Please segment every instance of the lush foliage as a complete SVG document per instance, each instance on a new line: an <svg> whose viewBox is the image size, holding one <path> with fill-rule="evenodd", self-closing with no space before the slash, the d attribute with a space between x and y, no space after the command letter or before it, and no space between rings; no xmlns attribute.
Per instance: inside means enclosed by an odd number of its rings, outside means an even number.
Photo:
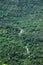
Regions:
<svg viewBox="0 0 43 65"><path fill-rule="evenodd" d="M0 65L43 65L43 0L0 0Z"/></svg>

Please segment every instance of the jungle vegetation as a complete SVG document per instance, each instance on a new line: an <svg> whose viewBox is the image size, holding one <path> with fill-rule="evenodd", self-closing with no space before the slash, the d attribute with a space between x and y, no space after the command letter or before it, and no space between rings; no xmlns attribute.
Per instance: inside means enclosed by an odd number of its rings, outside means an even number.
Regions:
<svg viewBox="0 0 43 65"><path fill-rule="evenodd" d="M43 0L0 0L0 65L43 65Z"/></svg>

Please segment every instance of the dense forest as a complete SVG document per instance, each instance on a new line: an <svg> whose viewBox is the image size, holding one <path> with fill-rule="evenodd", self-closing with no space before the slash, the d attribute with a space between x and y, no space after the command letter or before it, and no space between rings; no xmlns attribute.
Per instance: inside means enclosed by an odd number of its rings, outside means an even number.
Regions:
<svg viewBox="0 0 43 65"><path fill-rule="evenodd" d="M0 0L0 65L43 65L43 0Z"/></svg>

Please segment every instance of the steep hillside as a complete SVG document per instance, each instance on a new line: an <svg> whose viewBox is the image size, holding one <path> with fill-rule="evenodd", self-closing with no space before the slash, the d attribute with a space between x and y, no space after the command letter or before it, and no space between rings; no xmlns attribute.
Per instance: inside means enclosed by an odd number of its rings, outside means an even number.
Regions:
<svg viewBox="0 0 43 65"><path fill-rule="evenodd" d="M0 0L0 65L43 65L43 0Z"/></svg>

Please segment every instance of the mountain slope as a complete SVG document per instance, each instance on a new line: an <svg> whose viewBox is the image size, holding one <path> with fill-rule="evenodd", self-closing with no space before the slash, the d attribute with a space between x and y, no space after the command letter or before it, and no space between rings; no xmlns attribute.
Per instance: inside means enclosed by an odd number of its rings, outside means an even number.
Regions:
<svg viewBox="0 0 43 65"><path fill-rule="evenodd" d="M43 1L41 0L0 0L0 65L43 65Z"/></svg>

